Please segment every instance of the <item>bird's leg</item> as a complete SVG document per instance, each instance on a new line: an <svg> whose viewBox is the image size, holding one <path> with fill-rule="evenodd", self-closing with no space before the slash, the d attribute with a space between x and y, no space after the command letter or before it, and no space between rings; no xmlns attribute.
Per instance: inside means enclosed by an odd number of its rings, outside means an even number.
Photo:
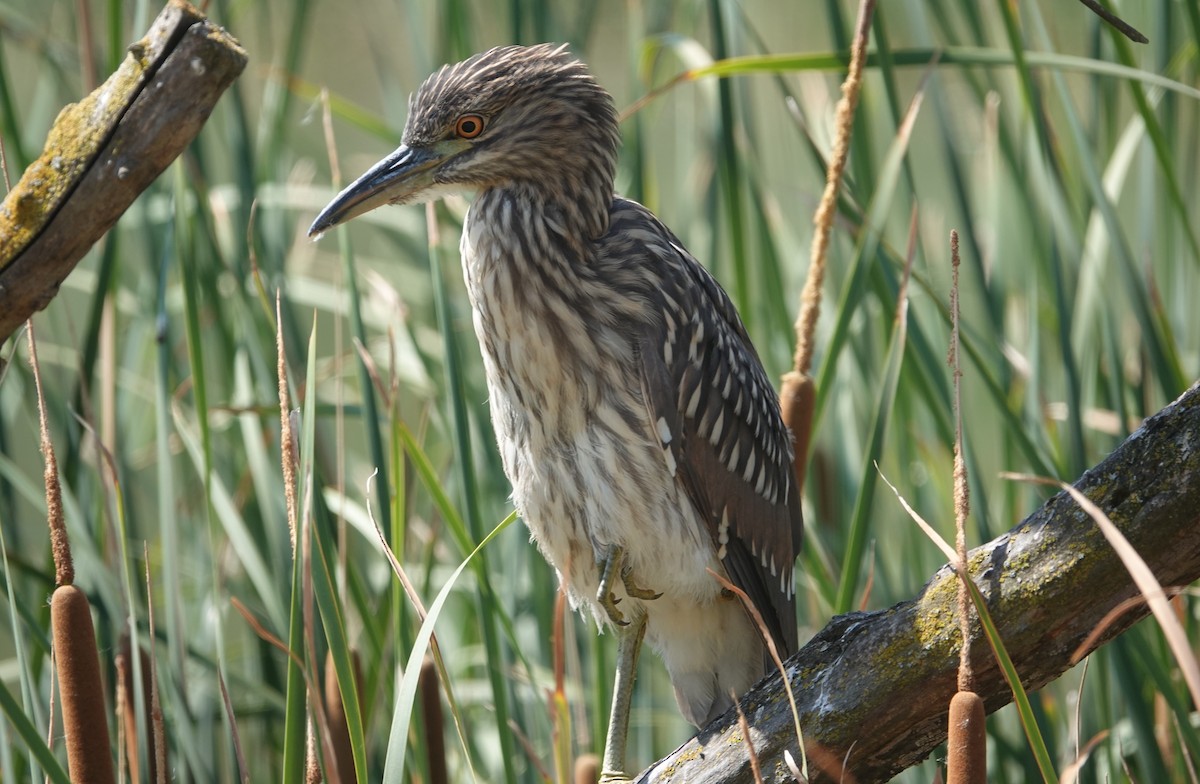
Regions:
<svg viewBox="0 0 1200 784"><path fill-rule="evenodd" d="M618 545L608 545L604 558L598 562L601 572L596 599L606 612L610 620L618 627L626 627L628 623L616 606L619 600L612 591L613 580L614 574L622 574L623 548Z"/></svg>
<svg viewBox="0 0 1200 784"><path fill-rule="evenodd" d="M637 662L647 623L647 616L644 608L635 603L632 619L627 621L616 606L619 600L613 593L614 580L618 575L628 596L644 600L658 599L661 594L637 585L634 581L629 568L625 563L625 551L621 546L613 544L608 546L604 557L599 564L601 571L597 599L615 625L618 645L614 690L601 774L601 784L616 784L630 781L625 774L626 750L629 715Z"/></svg>
<svg viewBox="0 0 1200 784"><path fill-rule="evenodd" d="M639 607L634 610L634 617L627 623L618 626L616 631L618 644L614 691L601 771L600 784L617 784L630 781L625 771L627 738L633 686L636 673L637 661L647 624L647 617L644 609Z"/></svg>

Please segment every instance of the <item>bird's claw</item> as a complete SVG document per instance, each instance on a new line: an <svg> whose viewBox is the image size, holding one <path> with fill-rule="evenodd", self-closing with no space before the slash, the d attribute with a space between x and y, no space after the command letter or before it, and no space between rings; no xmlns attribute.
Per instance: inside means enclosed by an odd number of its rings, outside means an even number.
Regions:
<svg viewBox="0 0 1200 784"><path fill-rule="evenodd" d="M632 597L644 600L654 600L661 597L662 593L638 586L633 580L631 574L627 571L622 571L622 580L627 594Z"/></svg>
<svg viewBox="0 0 1200 784"><path fill-rule="evenodd" d="M629 622L624 619L624 616L616 606L621 601L602 583L597 596L597 600L604 609L610 620L614 623L620 626L627 626Z"/></svg>
<svg viewBox="0 0 1200 784"><path fill-rule="evenodd" d="M609 545L605 555L598 563L601 573L596 599L613 623L620 626L629 626L628 622L617 608L620 598L615 595L612 588L614 574L619 574L627 596L643 600L655 600L662 596L661 592L657 592L640 586L634 581L630 569L624 563L625 550L618 545Z"/></svg>

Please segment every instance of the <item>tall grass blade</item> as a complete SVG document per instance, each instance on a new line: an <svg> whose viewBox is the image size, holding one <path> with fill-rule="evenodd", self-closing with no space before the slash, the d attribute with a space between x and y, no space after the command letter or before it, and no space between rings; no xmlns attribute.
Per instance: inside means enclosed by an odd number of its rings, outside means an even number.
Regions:
<svg viewBox="0 0 1200 784"><path fill-rule="evenodd" d="M66 772L42 738L40 732L33 724L16 699L4 684L0 681L0 708L18 734L25 743L25 747L41 767L47 778L56 784L71 784Z"/></svg>
<svg viewBox="0 0 1200 784"><path fill-rule="evenodd" d="M516 520L515 510L498 524L457 567L451 574L429 607L403 671L403 675L397 687L384 771L382 780L383 784L402 784L409 727L414 702L419 686L421 663L428 648L435 624L460 575L496 536Z"/></svg>

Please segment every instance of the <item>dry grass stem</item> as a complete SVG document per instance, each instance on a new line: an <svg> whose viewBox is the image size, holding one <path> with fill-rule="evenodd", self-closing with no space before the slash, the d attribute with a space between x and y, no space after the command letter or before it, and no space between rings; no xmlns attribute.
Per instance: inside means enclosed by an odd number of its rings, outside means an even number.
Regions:
<svg viewBox="0 0 1200 784"><path fill-rule="evenodd" d="M1078 754L1075 760L1063 770L1060 780L1060 784L1074 784L1078 780L1079 772L1090 756L1095 747L1109 736L1109 730L1105 729L1093 736Z"/></svg>
<svg viewBox="0 0 1200 784"><path fill-rule="evenodd" d="M795 326L797 344L794 359L794 371L801 376L807 376L811 368L814 346L815 328L820 312L821 294L826 267L827 253L837 206L837 197L848 157L854 118L860 94L870 29L875 4L874 0L861 0L852 48L851 60L846 78L842 85L842 95L836 110L836 135L827 171L825 189L814 218L815 230L812 243L808 275L801 296L800 310Z"/></svg>
<svg viewBox="0 0 1200 784"><path fill-rule="evenodd" d="M118 748L123 748L131 784L139 784L143 779L142 775L140 750L144 742L138 731L137 722L138 707L137 672L134 666L134 654L139 657L141 692L141 702L148 730L154 734L152 696L152 675L150 658L139 644L135 651L130 633L126 631L121 636L119 651L116 657L116 669L118 677L116 702L117 724L119 739ZM159 777L155 748L161 744L155 736L147 749L147 769L145 773L145 781L157 784Z"/></svg>
<svg viewBox="0 0 1200 784"><path fill-rule="evenodd" d="M0 172L2 172L5 185L5 195L11 190L11 182L7 165L7 161L4 142L2 136L0 136Z"/></svg>
<svg viewBox="0 0 1200 784"><path fill-rule="evenodd" d="M286 507L293 557L296 556L298 521L297 515L296 480L297 461L294 456L294 435L292 431L287 376L287 368L281 309L281 295L278 289L276 293L275 310L278 390L281 431L280 439L281 451L281 465L284 483Z"/></svg>
<svg viewBox="0 0 1200 784"><path fill-rule="evenodd" d="M266 628L236 596L229 599L235 609L251 627L252 631L261 639L287 655L295 663L299 666L303 665L302 659L289 649L288 645L281 639Z"/></svg>
<svg viewBox="0 0 1200 784"><path fill-rule="evenodd" d="M831 780L843 784L856 784L857 780L853 773L847 768L847 759L849 752L845 755L840 757L828 749L814 742L808 745L805 750L806 756L818 770Z"/></svg>
<svg viewBox="0 0 1200 784"><path fill-rule="evenodd" d="M217 678L223 707L230 725L232 742L239 771L239 780L244 784L250 784L249 771L237 723L236 717L223 674L218 669Z"/></svg>
<svg viewBox="0 0 1200 784"><path fill-rule="evenodd" d="M1097 0L1080 0L1080 2L1108 24L1134 42L1145 44L1149 42L1146 36L1106 8Z"/></svg>
<svg viewBox="0 0 1200 784"><path fill-rule="evenodd" d="M878 464L874 465L882 480L893 492L904 510L947 558L949 563L957 570L958 557L956 552L942 536L914 509L880 470Z"/></svg>
<svg viewBox="0 0 1200 784"><path fill-rule="evenodd" d="M55 566L55 581L58 586L73 585L75 577L72 555L63 511L61 487L54 448L50 438L34 329L33 322L30 318L27 322L27 337L31 369L34 377L39 416L39 432L40 446L44 461L44 479L47 516L53 561Z"/></svg>
<svg viewBox="0 0 1200 784"><path fill-rule="evenodd" d="M324 780L316 749L315 734L311 719L306 723L305 770L305 784L323 784Z"/></svg>
<svg viewBox="0 0 1200 784"><path fill-rule="evenodd" d="M149 780L157 784L167 784L167 755L165 721L163 713L158 685L156 658L151 647L149 654L144 656L148 669L143 664L143 677L148 672L150 687L148 698L150 707L149 714L152 743ZM155 632L149 550L148 544L143 541L143 561L146 566L147 617L147 633L152 645L155 638Z"/></svg>
<svg viewBox="0 0 1200 784"><path fill-rule="evenodd" d="M730 695L732 699L737 713L739 726L741 730L751 769L752 779L755 784L762 784L763 780L757 754L755 750L749 724L736 694L731 691Z"/></svg>
<svg viewBox="0 0 1200 784"><path fill-rule="evenodd" d="M827 257L837 205L837 197L848 157L854 117L860 93L869 35L875 4L874 0L861 0L852 48L851 60L836 112L836 135L827 170L825 188L814 218L815 229L810 252L810 263L805 283L801 293L799 311L794 325L796 345L792 370L784 375L780 395L781 410L784 422L794 436L794 468L798 490L803 491L816 397L813 380L810 376L815 344L816 325L819 318L823 285L827 264Z"/></svg>
<svg viewBox="0 0 1200 784"><path fill-rule="evenodd" d="M541 762L539 751L528 736L514 720L510 718L508 722L508 728L525 753L527 761L537 773L536 781L549 782L556 780Z"/></svg>
<svg viewBox="0 0 1200 784"><path fill-rule="evenodd" d="M758 630L770 656L780 674L790 707L795 737L802 754L801 766L803 774L807 777L808 771L807 754L797 706L794 693L784 665L767 626L758 609L744 591L726 578L710 569L706 569L723 587L738 597Z"/></svg>
<svg viewBox="0 0 1200 784"><path fill-rule="evenodd" d="M957 230L950 230L950 242L952 273L952 284L950 293L951 335L947 361L952 370L953 410L955 425L955 436L953 466L953 492L956 535L956 560L959 572L958 603L962 640L958 678L958 689L963 692L974 691L974 678L970 657L970 620L971 604L966 580L970 579L968 572L966 537L965 528L970 508L968 480L963 453L963 443L960 350L960 323L959 274L961 263Z"/></svg>
<svg viewBox="0 0 1200 784"><path fill-rule="evenodd" d="M1071 657L1071 664L1073 665L1084 659L1097 645L1099 641L1114 622L1124 614L1147 603L1147 598L1139 594L1123 601L1111 609L1096 625L1091 632L1076 648ZM1185 591L1184 587L1164 587L1164 593L1168 598L1172 598Z"/></svg>
<svg viewBox="0 0 1200 784"><path fill-rule="evenodd" d="M119 781L124 784L128 765L130 784L140 784L136 745L136 718L131 712L129 694L131 690L127 635L122 635L121 649L114 658L114 667L116 675L115 711L118 755L117 760ZM121 750L126 751L122 757ZM134 726L130 727L131 721Z"/></svg>

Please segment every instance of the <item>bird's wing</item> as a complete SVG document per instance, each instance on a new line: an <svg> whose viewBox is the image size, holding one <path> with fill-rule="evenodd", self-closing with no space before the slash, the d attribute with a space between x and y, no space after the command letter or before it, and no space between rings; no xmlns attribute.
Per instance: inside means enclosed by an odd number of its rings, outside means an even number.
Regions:
<svg viewBox="0 0 1200 784"><path fill-rule="evenodd" d="M652 293L663 320L646 328L639 340L643 387L660 442L685 492L708 523L708 529L731 581L746 592L764 619L780 653L785 656L797 649L793 566L801 544L802 520L799 495L794 475L792 438L780 416L776 395L730 299L711 276L648 211L644 212L666 244L650 251L655 264L666 264L667 270Z"/></svg>

